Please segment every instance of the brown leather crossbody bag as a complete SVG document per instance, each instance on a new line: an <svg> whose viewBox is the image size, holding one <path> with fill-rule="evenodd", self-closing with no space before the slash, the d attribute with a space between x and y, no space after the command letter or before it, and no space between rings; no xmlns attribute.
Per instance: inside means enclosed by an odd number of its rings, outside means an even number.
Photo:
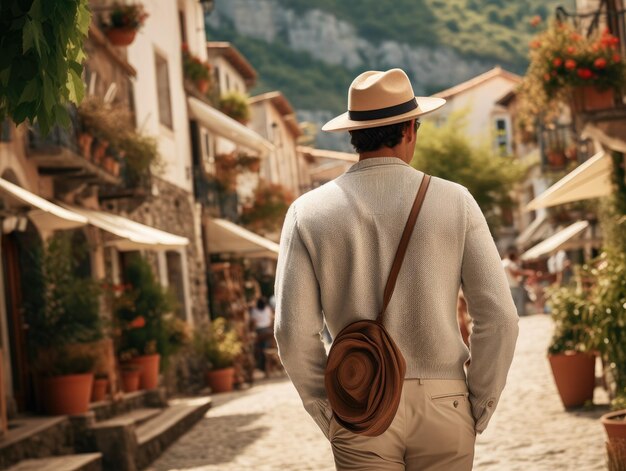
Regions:
<svg viewBox="0 0 626 471"><path fill-rule="evenodd" d="M340 425L352 432L366 436L378 436L388 428L396 414L400 400L406 368L406 364L402 354L383 325L384 314L393 292L409 241L424 199L431 177L425 174L422 180L401 238L384 292L382 309L375 320L360 320L346 326L335 338L329 351L325 373L325 388L335 418Z"/></svg>

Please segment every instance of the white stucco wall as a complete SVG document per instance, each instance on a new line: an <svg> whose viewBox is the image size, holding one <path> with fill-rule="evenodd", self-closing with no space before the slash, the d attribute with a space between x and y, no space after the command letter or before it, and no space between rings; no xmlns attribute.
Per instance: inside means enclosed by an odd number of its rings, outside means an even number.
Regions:
<svg viewBox="0 0 626 471"><path fill-rule="evenodd" d="M181 38L177 2L145 2L145 8L150 16L132 44L128 48L128 61L137 69L137 76L134 85L134 89L137 124L144 133L157 136L164 169L160 176L167 181L192 192L191 165L191 150L186 100L183 84L181 60ZM169 77L173 130L160 123L159 116L155 61L156 52L167 60ZM195 13L201 14L200 4L192 5L190 1L183 3L190 8L185 11L187 18L187 30L193 29ZM197 40L189 43L199 44Z"/></svg>
<svg viewBox="0 0 626 471"><path fill-rule="evenodd" d="M440 122L444 120L452 113L463 110L467 110L466 118L467 122L467 127L466 131L468 136L481 140L491 139L491 134L495 129L495 124L493 118L493 111L495 106L495 102L509 92L514 89L516 83L509 79L499 76L491 79L483 83L449 98L446 104L439 110L429 115L427 119L435 120Z"/></svg>

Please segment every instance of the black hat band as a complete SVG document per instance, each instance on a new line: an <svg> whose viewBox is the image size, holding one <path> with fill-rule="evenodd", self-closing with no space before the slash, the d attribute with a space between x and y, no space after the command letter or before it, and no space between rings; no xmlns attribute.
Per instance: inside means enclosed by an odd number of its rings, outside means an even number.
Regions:
<svg viewBox="0 0 626 471"><path fill-rule="evenodd" d="M349 118L354 121L364 121L387 118L403 114L415 109L419 106L415 97L404 103L384 108L364 111L348 111Z"/></svg>

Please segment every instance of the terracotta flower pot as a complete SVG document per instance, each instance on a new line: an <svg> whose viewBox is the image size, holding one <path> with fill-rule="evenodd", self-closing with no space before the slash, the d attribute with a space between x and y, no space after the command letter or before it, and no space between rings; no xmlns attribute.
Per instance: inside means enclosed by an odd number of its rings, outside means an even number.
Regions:
<svg viewBox="0 0 626 471"><path fill-rule="evenodd" d="M122 370L121 376L122 378L122 387L123 391L127 393L134 392L139 390L140 378L140 372L137 368L136 370Z"/></svg>
<svg viewBox="0 0 626 471"><path fill-rule="evenodd" d="M196 87L200 93L204 95L208 92L210 84L209 80L205 79L200 79L195 82L196 86Z"/></svg>
<svg viewBox="0 0 626 471"><path fill-rule="evenodd" d="M52 415L77 415L87 412L92 391L93 373L85 373L87 374L65 375L41 379L41 386L43 393L43 398L45 413Z"/></svg>
<svg viewBox="0 0 626 471"><path fill-rule="evenodd" d="M604 426L610 442L617 447L626 446L626 409L620 410L605 414L601 417L601 421Z"/></svg>
<svg viewBox="0 0 626 471"><path fill-rule="evenodd" d="M140 389L154 389L158 387L160 356L159 354L154 354L152 355L145 355L133 358L132 363L139 367L140 375Z"/></svg>
<svg viewBox="0 0 626 471"><path fill-rule="evenodd" d="M107 37L112 44L116 46L121 46L121 47L130 45L134 41L137 31L133 29L112 28L106 31Z"/></svg>
<svg viewBox="0 0 626 471"><path fill-rule="evenodd" d="M595 367L596 357L592 354L576 352L566 352L562 354L548 355L557 388L565 408L578 407L583 406L585 402L593 400L593 396L595 385Z"/></svg>
<svg viewBox="0 0 626 471"><path fill-rule="evenodd" d="M576 87L572 93L571 103L572 111L576 113L605 109L609 109L614 107L614 90L610 88L602 90L600 90L593 86L587 85L586 86Z"/></svg>
<svg viewBox="0 0 626 471"><path fill-rule="evenodd" d="M206 375L207 383L211 389L213 393L219 393L232 391L233 389L235 371L234 367L230 367L221 369L209 371Z"/></svg>
<svg viewBox="0 0 626 471"><path fill-rule="evenodd" d="M92 159L91 152L91 148L94 138L91 134L83 132L79 136L78 140L81 151L81 153L85 159L90 160Z"/></svg>
<svg viewBox="0 0 626 471"><path fill-rule="evenodd" d="M93 385L92 389L91 402L97 402L102 401L106 398L106 394L108 385L108 379L103 378L101 379L94 379Z"/></svg>

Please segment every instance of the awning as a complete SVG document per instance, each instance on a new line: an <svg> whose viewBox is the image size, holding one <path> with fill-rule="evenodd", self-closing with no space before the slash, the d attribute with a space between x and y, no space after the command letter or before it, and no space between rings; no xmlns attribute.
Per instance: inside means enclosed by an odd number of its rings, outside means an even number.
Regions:
<svg viewBox="0 0 626 471"><path fill-rule="evenodd" d="M274 146L268 141L257 133L216 109L196 98L188 96L187 100L190 116L195 119L201 122L202 125L219 135L240 145L258 151L263 156L274 150Z"/></svg>
<svg viewBox="0 0 626 471"><path fill-rule="evenodd" d="M609 155L601 151L579 166L534 199L525 207L527 211L553 206L570 202L595 198L605 196L611 194L611 181L612 163Z"/></svg>
<svg viewBox="0 0 626 471"><path fill-rule="evenodd" d="M124 217L117 215L100 211L70 206L66 206L87 219L88 223L112 234L120 238L106 242L105 245L114 247L121 251L128 251L145 249L152 250L165 250L178 249L186 246L190 243L187 238L176 235L141 224Z"/></svg>
<svg viewBox="0 0 626 471"><path fill-rule="evenodd" d="M208 249L209 253L235 253L242 256L254 258L259 257L277 258L280 245L227 220L218 218L206 218L207 240Z"/></svg>
<svg viewBox="0 0 626 471"><path fill-rule="evenodd" d="M516 239L516 245L522 247L526 245L542 238L549 225L548 223L547 216L545 212L538 216L528 225Z"/></svg>
<svg viewBox="0 0 626 471"><path fill-rule="evenodd" d="M86 225L88 220L81 215L66 209L28 191L23 188L4 179L0 178L0 192L6 194L12 199L31 208L26 213L27 215L39 230L55 230L70 229Z"/></svg>
<svg viewBox="0 0 626 471"><path fill-rule="evenodd" d="M555 252L574 237L579 234L589 226L589 221L578 221L573 224L563 229L525 252L520 258L523 260L533 260L541 258Z"/></svg>

